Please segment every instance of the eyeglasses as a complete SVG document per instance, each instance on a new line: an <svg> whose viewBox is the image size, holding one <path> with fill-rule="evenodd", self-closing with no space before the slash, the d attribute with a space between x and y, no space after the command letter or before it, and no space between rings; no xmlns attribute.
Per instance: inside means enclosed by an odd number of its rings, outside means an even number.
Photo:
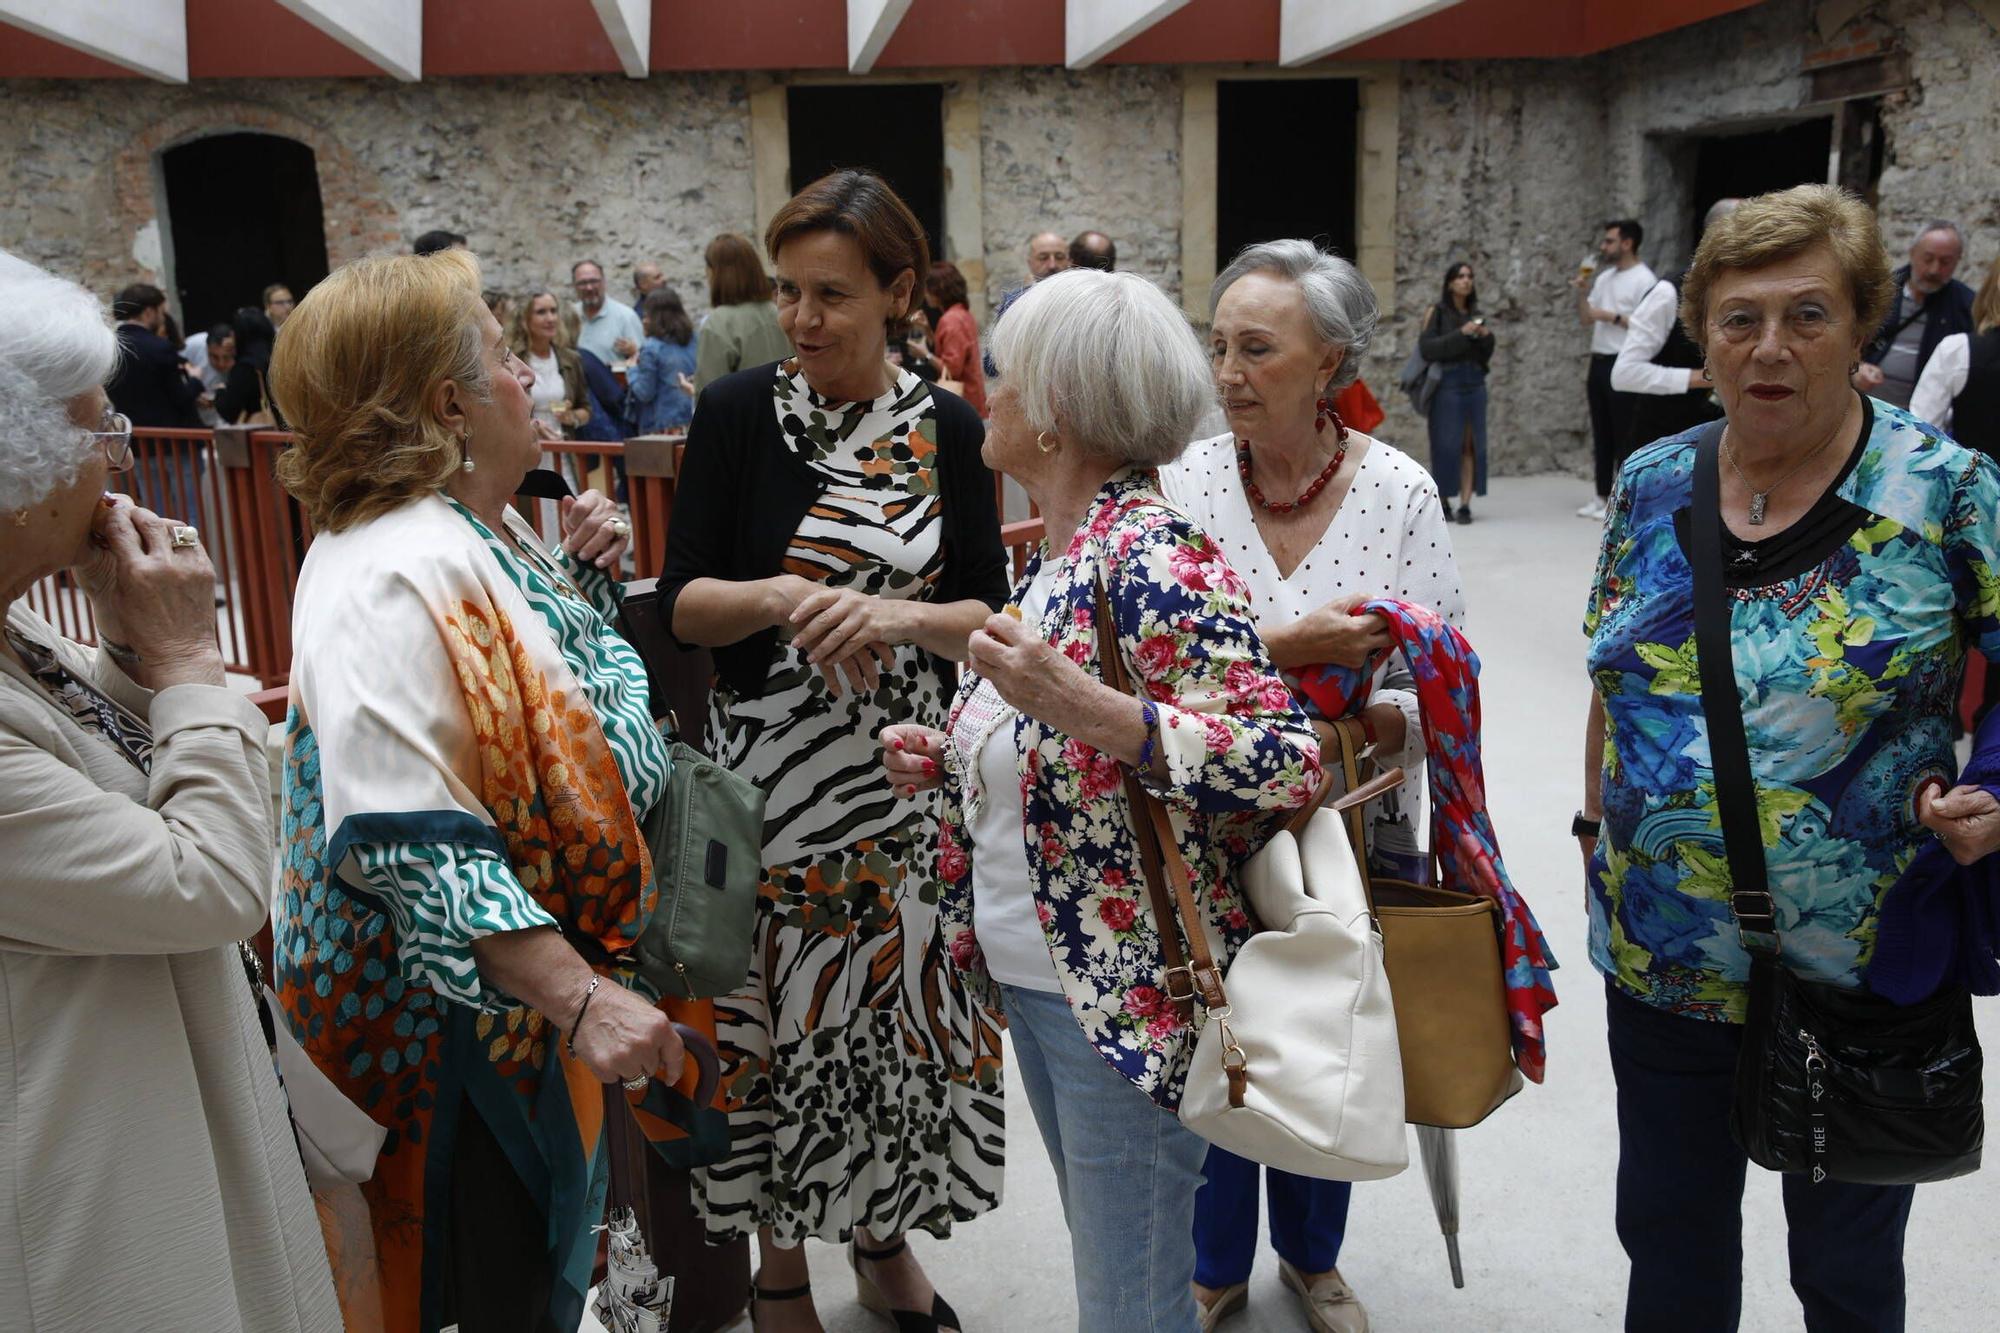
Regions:
<svg viewBox="0 0 2000 1333"><path fill-rule="evenodd" d="M134 460L132 445L132 424L129 418L121 413L112 412L105 415L101 430L84 432L97 442L104 454L109 470L114 473L124 473L132 468Z"/></svg>

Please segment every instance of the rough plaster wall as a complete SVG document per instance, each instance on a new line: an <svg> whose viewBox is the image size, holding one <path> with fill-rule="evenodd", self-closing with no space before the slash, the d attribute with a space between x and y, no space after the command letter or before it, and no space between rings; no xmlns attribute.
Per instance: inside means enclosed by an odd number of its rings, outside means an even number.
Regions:
<svg viewBox="0 0 2000 1333"><path fill-rule="evenodd" d="M1110 65L1079 72L1050 68L995 69L983 72L981 119L987 297L991 304L1026 278L1025 245L1031 233L1048 228L1070 237L1088 228L1104 231L1117 243L1120 269L1145 275L1179 300L1181 183L1180 148L1181 85L1177 68Z"/></svg>
<svg viewBox="0 0 2000 1333"><path fill-rule="evenodd" d="M414 84L320 80L210 83L175 89L138 81L47 82L0 81L0 167L9 188L0 194L0 244L107 291L131 279L133 239L112 230L115 161L127 143L161 118L211 100L262 104L323 129L374 174L401 218L404 241L434 226L464 232L483 261L489 286L512 290L565 283L573 259L595 257L606 266L613 296L627 292L631 264L645 257L661 263L692 309L706 304L701 251L716 231L750 229L754 214L745 92L740 76L697 74L637 82L616 78L450 80ZM322 194L340 190L322 162ZM254 183L218 182L219 188L252 188Z"/></svg>
<svg viewBox="0 0 2000 1333"><path fill-rule="evenodd" d="M1495 472L1530 473L1568 466L1589 452L1583 386L1587 365L1587 336L1577 323L1569 280L1610 205L1603 188L1606 129L1598 72L1587 62L1520 62L1406 63L1401 98L1397 231L1397 310L1387 311L1363 372L1389 414L1380 434L1417 458L1428 459L1426 427L1395 388L1396 377L1437 294L1446 265L1464 257L1476 266L1482 309L1497 334L1489 407L1489 463Z"/></svg>
<svg viewBox="0 0 2000 1333"><path fill-rule="evenodd" d="M1977 289L1988 267L2000 254L2000 27L2000 6L1986 4L1984 16L1962 0L1897 0L1877 5L1873 11L1900 32L1904 47L1912 52L1915 86L1908 94L1884 103L1883 120L1888 149L1880 184L1880 213L1891 254L1901 262L1915 227L1932 218L1956 219L1968 232L1968 247L1957 276Z"/></svg>

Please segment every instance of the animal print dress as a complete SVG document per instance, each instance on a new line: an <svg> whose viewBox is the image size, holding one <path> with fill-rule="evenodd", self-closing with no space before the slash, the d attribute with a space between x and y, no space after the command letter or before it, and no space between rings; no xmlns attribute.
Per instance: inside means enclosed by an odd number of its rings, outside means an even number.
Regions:
<svg viewBox="0 0 2000 1333"><path fill-rule="evenodd" d="M999 1203L1003 1134L998 1035L984 1011L970 1001L937 933L933 792L906 799L883 782L876 736L892 722L943 726L949 698L929 658L915 646L899 647L876 692L835 694L789 642L780 645L762 698L737 698L718 684L710 717L719 759L766 791L765 872L751 973L742 992L716 1002L732 1150L727 1160L695 1173L696 1194L711 1239L719 1241L769 1225L781 1243L846 1240L857 1225L880 1237L914 1227L939 1235ZM944 567L934 408L928 386L908 371L871 404L822 400L788 361L774 374L774 406L788 443L818 476L822 491L787 547L785 572L887 598L930 600Z"/></svg>

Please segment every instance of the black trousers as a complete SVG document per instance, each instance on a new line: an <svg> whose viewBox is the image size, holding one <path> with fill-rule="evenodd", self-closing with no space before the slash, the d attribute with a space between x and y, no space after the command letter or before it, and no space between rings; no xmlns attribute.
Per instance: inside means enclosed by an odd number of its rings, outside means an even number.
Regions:
<svg viewBox="0 0 2000 1333"><path fill-rule="evenodd" d="M1618 470L1634 448L1634 417L1639 395L1616 392L1611 387L1611 373L1617 357L1610 354L1592 354L1587 383L1587 397L1593 440L1596 492L1601 498L1609 495Z"/></svg>
<svg viewBox="0 0 2000 1333"><path fill-rule="evenodd" d="M547 1220L469 1098L461 1104L454 1147L450 1190L449 1253L450 1289L444 1324L457 1323L460 1333L559 1333L549 1311L556 1278L547 1238Z"/></svg>
<svg viewBox="0 0 2000 1333"><path fill-rule="evenodd" d="M1637 1001L1607 982L1608 1037L1616 1090L1620 1148L1615 1225L1631 1264L1624 1326L1629 1333L1731 1333L1740 1325L1742 1280L1741 1203L1748 1162L1727 1128L1741 1028L1735 1024L1683 1017ZM1914 1195L1914 1186L1866 1186L1785 1175L1782 1186L1787 1223L1791 1284L1800 1301L1809 1333L1901 1333L1905 1325L1904 1235Z"/></svg>

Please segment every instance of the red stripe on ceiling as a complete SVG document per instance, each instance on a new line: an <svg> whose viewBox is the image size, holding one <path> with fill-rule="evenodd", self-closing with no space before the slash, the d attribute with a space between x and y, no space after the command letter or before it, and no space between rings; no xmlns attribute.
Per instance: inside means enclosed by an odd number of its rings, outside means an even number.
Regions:
<svg viewBox="0 0 2000 1333"><path fill-rule="evenodd" d="M383 77L383 71L347 46L271 0L185 0L190 78L291 77Z"/></svg>
<svg viewBox="0 0 2000 1333"><path fill-rule="evenodd" d="M122 67L10 25L0 24L0 78L90 79L142 77Z"/></svg>
<svg viewBox="0 0 2000 1333"><path fill-rule="evenodd" d="M423 62L425 76L622 73L622 66L589 0L426 0L424 7Z"/></svg>
<svg viewBox="0 0 2000 1333"><path fill-rule="evenodd" d="M1065 0L916 0L879 58L877 68L931 68L955 66L1059 66L1065 64Z"/></svg>
<svg viewBox="0 0 2000 1333"><path fill-rule="evenodd" d="M844 0L654 0L650 65L654 71L727 69L731 70L846 69L846 24Z"/></svg>

